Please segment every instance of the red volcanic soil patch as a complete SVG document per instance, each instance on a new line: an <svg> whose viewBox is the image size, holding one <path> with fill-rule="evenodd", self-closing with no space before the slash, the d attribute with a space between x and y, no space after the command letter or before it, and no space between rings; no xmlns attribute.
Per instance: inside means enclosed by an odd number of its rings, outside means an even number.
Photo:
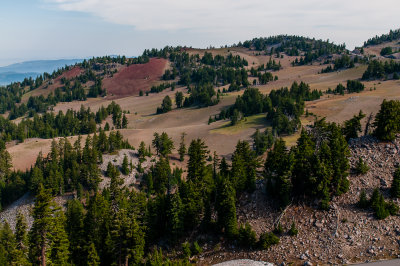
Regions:
<svg viewBox="0 0 400 266"><path fill-rule="evenodd" d="M63 77L67 78L68 79L74 78L78 76L83 72L81 68L76 66L62 74L61 76L57 78L57 80L62 78Z"/></svg>
<svg viewBox="0 0 400 266"><path fill-rule="evenodd" d="M112 77L108 77L103 80L103 88L107 89L107 94L111 94L113 98L126 97L124 96L137 95L140 90L146 91L157 81L159 80L164 73L165 68L167 63L167 59L156 58L152 58L148 63L144 64L136 64L122 69Z"/></svg>

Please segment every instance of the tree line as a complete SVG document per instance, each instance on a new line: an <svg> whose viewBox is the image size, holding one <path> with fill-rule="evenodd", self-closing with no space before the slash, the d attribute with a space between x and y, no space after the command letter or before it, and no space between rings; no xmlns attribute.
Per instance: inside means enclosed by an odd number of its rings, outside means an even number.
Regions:
<svg viewBox="0 0 400 266"><path fill-rule="evenodd" d="M82 134L90 134L96 132L98 129L98 124L102 123L111 114L114 127L118 129L123 128L127 128L128 122L125 112L123 112L120 106L114 102L113 102L106 107L102 107L95 113L91 111L89 107L87 109L82 105L79 111L68 109L65 114L61 110L56 114L52 112L43 114L42 115L34 114L32 118L23 119L17 124L4 117L0 117L0 129L1 139L6 142L13 140L17 140L22 142L27 138L32 138L36 137L41 138L49 138L70 136ZM110 130L110 126L107 122L104 129L107 131Z"/></svg>

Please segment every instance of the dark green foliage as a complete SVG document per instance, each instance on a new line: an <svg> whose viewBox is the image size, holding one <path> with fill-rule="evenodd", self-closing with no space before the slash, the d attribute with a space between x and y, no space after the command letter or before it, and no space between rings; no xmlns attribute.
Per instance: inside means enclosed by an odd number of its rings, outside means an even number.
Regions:
<svg viewBox="0 0 400 266"><path fill-rule="evenodd" d="M191 257L191 253L190 244L188 242L184 242L183 244L182 242L182 249L184 257L187 258Z"/></svg>
<svg viewBox="0 0 400 266"><path fill-rule="evenodd" d="M360 194L359 200L357 204L359 208L367 208L369 206L369 202L367 198L367 195L365 191L366 190L362 190Z"/></svg>
<svg viewBox="0 0 400 266"><path fill-rule="evenodd" d="M291 173L292 161L292 157L290 157L285 145L285 143L282 139L278 139L275 143L273 149L269 151L264 167L264 176L267 182L267 186L268 192L272 194L279 202L279 205L283 208L289 204L292 192Z"/></svg>
<svg viewBox="0 0 400 266"><path fill-rule="evenodd" d="M359 114L354 116L353 117L352 119L348 120L345 121L342 130L345 137L348 142L351 138L356 138L358 137L358 133L360 133L362 129L361 128L361 121L366 115L360 110Z"/></svg>
<svg viewBox="0 0 400 266"><path fill-rule="evenodd" d="M175 95L175 101L177 108L181 108L183 107L183 103L184 97L182 92L176 92Z"/></svg>
<svg viewBox="0 0 400 266"><path fill-rule="evenodd" d="M106 108L102 107L95 113L91 112L90 108L86 109L82 106L79 111L68 110L65 114L61 111L56 115L53 113L47 113L40 116L36 114L33 115L33 118L23 119L18 125L0 116L0 131L2 133L2 138L5 141L18 140L22 142L27 138L39 137L40 138L53 138L59 136L69 136L83 134L91 134L97 131L97 126L110 115L112 115L114 125L118 128L122 127L121 123L122 111L119 105L113 102Z"/></svg>
<svg viewBox="0 0 400 266"><path fill-rule="evenodd" d="M360 199L358 205L361 208L367 208L371 207L373 210L376 218L380 220L382 220L386 218L390 215L397 215L400 207L393 202L386 202L383 196L377 187L373 192L369 201L366 200L366 195L364 190L361 194Z"/></svg>
<svg viewBox="0 0 400 266"><path fill-rule="evenodd" d="M370 167L365 163L361 157L359 157L359 159L356 165L355 170L356 174L360 175L364 175L365 174L369 171Z"/></svg>
<svg viewBox="0 0 400 266"><path fill-rule="evenodd" d="M400 72L400 63L393 60L389 61L391 62L386 61L384 62L376 60L373 60L369 62L367 70L363 73L362 79L364 80L377 79L381 79L390 74L392 74Z"/></svg>
<svg viewBox="0 0 400 266"><path fill-rule="evenodd" d="M385 47L381 49L380 54L382 56L384 56L389 55L393 53L393 51L392 47Z"/></svg>
<svg viewBox="0 0 400 266"><path fill-rule="evenodd" d="M353 59L354 58L349 58L351 57L346 54L343 54L342 56L338 58L333 61L333 67L330 65L327 67L321 70L321 73L327 73L340 70L340 69L344 69L353 68L355 65L355 61L358 60L357 57Z"/></svg>
<svg viewBox="0 0 400 266"><path fill-rule="evenodd" d="M217 207L216 205L217 213L217 223L220 228L230 239L234 239L237 235L238 231L237 227L236 204L236 192L234 188L228 178L223 178L217 188L218 193L217 200Z"/></svg>
<svg viewBox="0 0 400 266"><path fill-rule="evenodd" d="M288 232L289 235L292 236L296 236L298 233L298 228L297 230L294 220L291 225L291 227Z"/></svg>
<svg viewBox="0 0 400 266"><path fill-rule="evenodd" d="M380 36L376 36L372 38L371 38L364 42L364 47L371 45L375 45L380 44L386 42L391 42L400 38L400 30L398 29L396 30L389 30L391 31L387 34L383 34Z"/></svg>
<svg viewBox="0 0 400 266"><path fill-rule="evenodd" d="M398 168L393 175L393 179L391 189L391 196L395 198L400 198L400 168Z"/></svg>
<svg viewBox="0 0 400 266"><path fill-rule="evenodd" d="M191 249L191 253L194 255L198 255L202 253L203 250L202 249L199 245L197 241L195 241L192 245Z"/></svg>
<svg viewBox="0 0 400 266"><path fill-rule="evenodd" d="M156 132L155 134L154 132L154 138L152 142L153 146L156 150L157 154L159 154L165 157L166 157L171 153L174 148L174 144L171 138L169 138L168 134L164 132L160 135Z"/></svg>
<svg viewBox="0 0 400 266"><path fill-rule="evenodd" d="M308 197L321 200L321 206L324 210L328 208L330 199L333 195L340 195L346 192L349 187L349 182L347 178L349 171L349 162L348 158L350 154L348 146L342 134L339 126L334 123L328 123L323 119L315 122L311 131L307 132L303 130L296 146L292 148L290 152L287 151L284 142L281 140L275 143L274 149L270 151L264 167L264 174L267 180L267 186L271 194L278 199L282 207L287 205L291 196ZM292 193L291 187L295 188Z"/></svg>
<svg viewBox="0 0 400 266"><path fill-rule="evenodd" d="M152 86L150 90L150 93L157 93L161 92L166 89L171 88L175 86L175 83L163 83L157 86Z"/></svg>
<svg viewBox="0 0 400 266"><path fill-rule="evenodd" d="M259 129L257 129L255 133L252 136L254 142L253 143L253 148L255 151L257 155L262 155L266 150L271 148L274 142L274 137L271 130L267 128L263 133L260 133Z"/></svg>
<svg viewBox="0 0 400 266"><path fill-rule="evenodd" d="M270 94L265 96L260 93L258 89L254 88L250 88L246 89L242 96L238 96L234 105L226 110L222 110L218 119L231 118L232 124L233 125L241 119L241 114L247 116L267 112L267 119L272 121L273 130L279 135L284 134L292 134L300 127L300 117L304 112L304 101L319 99L322 94L320 91L315 90L311 91L310 86L302 82L299 84L295 81L289 90L288 88L282 88L279 90L272 90Z"/></svg>
<svg viewBox="0 0 400 266"><path fill-rule="evenodd" d="M171 111L172 109L172 103L171 99L168 95L166 96L165 96L161 105L161 107L158 107L157 110L157 114L165 113Z"/></svg>
<svg viewBox="0 0 400 266"><path fill-rule="evenodd" d="M121 173L125 175L128 175L130 172L128 158L125 153L123 160L123 162L121 168Z"/></svg>
<svg viewBox="0 0 400 266"><path fill-rule="evenodd" d="M246 223L243 227L243 225L240 226L238 234L238 240L241 246L248 248L253 248L255 247L257 243L256 234L254 230L251 227L249 223Z"/></svg>
<svg viewBox="0 0 400 266"><path fill-rule="evenodd" d="M179 151L179 158L181 162L184 161L184 157L186 153L187 150L186 149L185 140L184 140L186 133L182 133L181 137L181 141L180 143L178 153Z"/></svg>
<svg viewBox="0 0 400 266"><path fill-rule="evenodd" d="M279 243L280 239L274 233L270 232L269 233L265 233L261 234L258 242L258 246L259 246L261 250L262 248L263 250L267 249L273 245L275 245Z"/></svg>
<svg viewBox="0 0 400 266"><path fill-rule="evenodd" d="M284 230L280 222L279 222L274 229L274 234L278 235L282 235L284 231Z"/></svg>
<svg viewBox="0 0 400 266"><path fill-rule="evenodd" d="M232 170L231 179L235 189L238 194L245 191L251 192L255 190L256 186L257 169L260 165L260 163L256 156L255 152L251 149L249 143L245 141L238 141L236 148L232 156Z"/></svg>
<svg viewBox="0 0 400 266"><path fill-rule="evenodd" d="M255 38L252 40L246 41L241 44L241 43L237 46L242 46L253 50L260 51L264 51L271 55L275 52L278 56L281 53L285 53L290 56L299 56L303 51L304 55L299 61L297 58L293 65L301 65L310 63L318 58L322 56L331 55L336 53L339 54L345 51L345 45L338 45L328 42L330 41L318 40L299 36L287 35L279 35L266 38Z"/></svg>
<svg viewBox="0 0 400 266"><path fill-rule="evenodd" d="M374 124L375 128L374 132L375 136L382 140L387 141L391 141L395 139L396 135L400 130L400 102L396 100L392 100L388 101L387 100L383 100L381 107L375 118Z"/></svg>

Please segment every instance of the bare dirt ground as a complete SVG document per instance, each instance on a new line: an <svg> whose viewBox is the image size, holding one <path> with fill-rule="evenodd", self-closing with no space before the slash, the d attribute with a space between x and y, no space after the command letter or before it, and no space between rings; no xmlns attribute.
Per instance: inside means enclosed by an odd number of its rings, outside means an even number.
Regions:
<svg viewBox="0 0 400 266"><path fill-rule="evenodd" d="M113 98L119 98L134 95L138 95L140 90L145 91L147 90L158 81L159 81L164 72L167 65L167 60L159 58L151 58L149 62L145 64L137 64L131 65L122 69L111 77L106 77L103 81L103 86L111 96Z"/></svg>

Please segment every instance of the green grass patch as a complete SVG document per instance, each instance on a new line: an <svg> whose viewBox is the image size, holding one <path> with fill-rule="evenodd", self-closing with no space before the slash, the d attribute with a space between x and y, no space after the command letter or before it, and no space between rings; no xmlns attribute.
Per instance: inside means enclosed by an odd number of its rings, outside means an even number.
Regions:
<svg viewBox="0 0 400 266"><path fill-rule="evenodd" d="M225 122L223 125L218 128L214 129L209 132L213 133L216 133L230 135L234 135L240 132L249 128L256 127L260 127L260 126L264 127L268 126L268 122L266 119L266 115L264 114L257 114L259 115L255 115L247 117L246 117L235 125L233 126L232 126L230 121Z"/></svg>

